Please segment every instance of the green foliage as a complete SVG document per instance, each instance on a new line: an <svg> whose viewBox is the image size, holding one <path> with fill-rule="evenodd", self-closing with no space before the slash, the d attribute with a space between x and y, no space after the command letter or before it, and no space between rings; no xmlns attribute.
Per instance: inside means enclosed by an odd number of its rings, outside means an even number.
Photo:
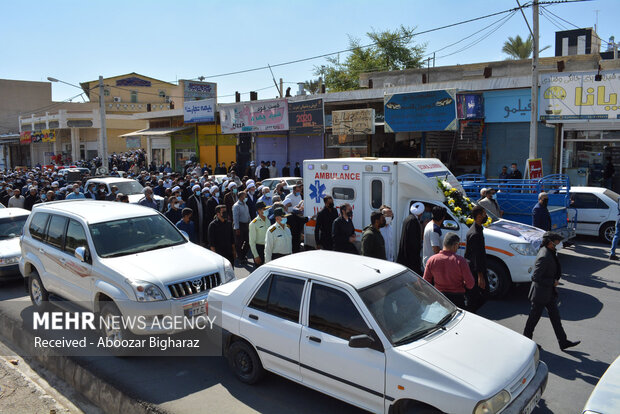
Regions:
<svg viewBox="0 0 620 414"><path fill-rule="evenodd" d="M366 34L373 46L363 48L360 39L349 37L349 46L352 50L341 63L341 56L327 57L328 64L315 67L314 75L323 77L328 91L332 92L359 89L359 75L365 72L398 70L421 67L423 63L422 56L425 50L426 44L409 45L413 38L415 27L409 28L401 25L399 29L392 31L388 30L381 32L373 31Z"/></svg>
<svg viewBox="0 0 620 414"><path fill-rule="evenodd" d="M524 40L518 35L515 37L509 37L507 41L505 41L502 50L505 53L509 56L508 59L514 59L514 60L531 58L530 57L533 51L533 38L531 34ZM545 46L539 50L539 53L549 48L551 46Z"/></svg>

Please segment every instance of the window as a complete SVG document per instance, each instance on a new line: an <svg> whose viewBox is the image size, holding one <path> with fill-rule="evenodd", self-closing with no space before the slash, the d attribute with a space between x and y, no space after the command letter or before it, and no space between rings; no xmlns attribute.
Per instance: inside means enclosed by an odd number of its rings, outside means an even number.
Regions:
<svg viewBox="0 0 620 414"><path fill-rule="evenodd" d="M159 97L164 98L165 98L166 94L165 91L161 90L160 89L158 93Z"/></svg>
<svg viewBox="0 0 620 414"><path fill-rule="evenodd" d="M593 209L597 208L598 197L593 194L587 193L575 193L572 198L572 203L571 207L581 209Z"/></svg>
<svg viewBox="0 0 620 414"><path fill-rule="evenodd" d="M314 284L312 288L312 292L310 300L309 321L309 327L317 330L343 339L348 341L352 335L368 334L370 330L353 303L346 293L339 290L318 284Z"/></svg>
<svg viewBox="0 0 620 414"><path fill-rule="evenodd" d="M32 219L30 223L29 230L30 233L33 238L39 240L43 240L45 236L45 230L49 215L41 213L36 213Z"/></svg>
<svg viewBox="0 0 620 414"><path fill-rule="evenodd" d="M82 225L76 221L71 219L67 228L66 238L65 243L65 251L70 254L73 255L77 247L88 247L86 236L84 229Z"/></svg>
<svg viewBox="0 0 620 414"><path fill-rule="evenodd" d="M65 217L53 215L50 220L50 221L47 233L47 243L50 245L61 249L63 245L63 238L67 221Z"/></svg>
<svg viewBox="0 0 620 414"><path fill-rule="evenodd" d="M104 96L109 96L110 94L110 90L108 89L104 89Z"/></svg>
<svg viewBox="0 0 620 414"><path fill-rule="evenodd" d="M131 97L130 102L132 103L136 103L138 102L138 98L137 95L138 95L137 91L131 91Z"/></svg>
<svg viewBox="0 0 620 414"><path fill-rule="evenodd" d="M376 209L380 207L383 203L383 181L376 179L378 180L372 180L371 185L371 204L372 208Z"/></svg>
<svg viewBox="0 0 620 414"><path fill-rule="evenodd" d="M18 216L8 217L0 220L0 240L4 240L21 236L23 232L23 228L28 216L24 215L25 216Z"/></svg>
<svg viewBox="0 0 620 414"><path fill-rule="evenodd" d="M332 190L332 196L334 199L345 200L354 200L355 198L355 193L354 189L350 188L342 187L334 187Z"/></svg>
<svg viewBox="0 0 620 414"><path fill-rule="evenodd" d="M278 275L272 275L265 281L248 306L265 312L294 322L298 322L302 294L305 282L304 280Z"/></svg>

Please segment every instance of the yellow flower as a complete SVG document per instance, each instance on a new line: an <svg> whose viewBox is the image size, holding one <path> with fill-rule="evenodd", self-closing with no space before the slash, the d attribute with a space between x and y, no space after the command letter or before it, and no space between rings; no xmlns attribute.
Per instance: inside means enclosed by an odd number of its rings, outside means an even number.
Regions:
<svg viewBox="0 0 620 414"><path fill-rule="evenodd" d="M465 200L468 202L470 202L470 199L467 197L465 197Z"/></svg>
<svg viewBox="0 0 620 414"><path fill-rule="evenodd" d="M454 208L454 211L459 213L463 210L461 208L457 206L457 207Z"/></svg>
<svg viewBox="0 0 620 414"><path fill-rule="evenodd" d="M455 188L451 188L450 191L450 193L453 193L457 191Z"/></svg>
<svg viewBox="0 0 620 414"><path fill-rule="evenodd" d="M487 221L484 223L483 224L484 228L485 227L491 226L489 225L492 224L492 219L489 217Z"/></svg>
<svg viewBox="0 0 620 414"><path fill-rule="evenodd" d="M451 197L448 201L448 202L450 205L454 205L455 202L453 198L452 200Z"/></svg>
<svg viewBox="0 0 620 414"><path fill-rule="evenodd" d="M444 194L446 197L449 196L449 192L448 191L444 191Z"/></svg>
<svg viewBox="0 0 620 414"><path fill-rule="evenodd" d="M469 225L473 224L474 220L472 218L468 218L466 219L466 223L469 227Z"/></svg>

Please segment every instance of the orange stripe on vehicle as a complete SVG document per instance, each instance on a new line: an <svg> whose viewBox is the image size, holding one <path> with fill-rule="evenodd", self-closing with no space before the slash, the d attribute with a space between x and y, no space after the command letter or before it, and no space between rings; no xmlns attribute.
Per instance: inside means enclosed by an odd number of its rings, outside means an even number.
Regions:
<svg viewBox="0 0 620 414"><path fill-rule="evenodd" d="M489 246L486 246L486 250L487 249L501 253L502 253L510 257L515 256L512 253L505 250Z"/></svg>
<svg viewBox="0 0 620 414"><path fill-rule="evenodd" d="M315 227L316 223L316 220L312 220L314 219L310 220L306 223L306 226L311 227Z"/></svg>

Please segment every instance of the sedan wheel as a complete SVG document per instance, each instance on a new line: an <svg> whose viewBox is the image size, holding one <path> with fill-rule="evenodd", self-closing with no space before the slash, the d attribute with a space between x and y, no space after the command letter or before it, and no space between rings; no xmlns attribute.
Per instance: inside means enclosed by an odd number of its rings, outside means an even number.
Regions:
<svg viewBox="0 0 620 414"><path fill-rule="evenodd" d="M229 348L228 355L229 364L232 369L239 380L248 384L255 384L264 374L264 370L260 361L260 359L252 346L245 342L240 340L232 343Z"/></svg>

